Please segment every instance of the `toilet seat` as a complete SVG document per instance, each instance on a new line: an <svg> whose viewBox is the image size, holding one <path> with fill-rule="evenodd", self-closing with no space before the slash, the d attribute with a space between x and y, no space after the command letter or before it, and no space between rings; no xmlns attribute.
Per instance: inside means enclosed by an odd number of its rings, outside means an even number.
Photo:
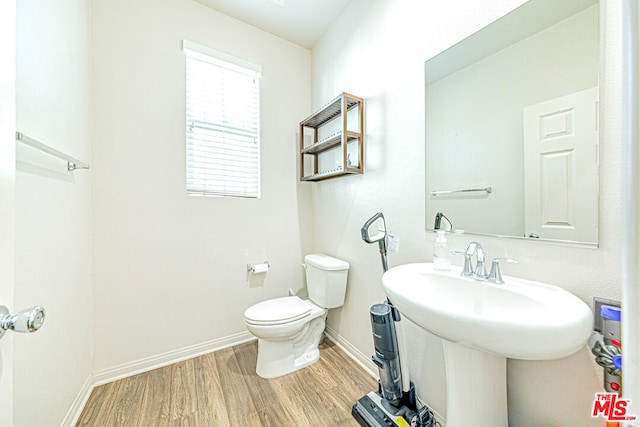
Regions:
<svg viewBox="0 0 640 427"><path fill-rule="evenodd" d="M297 296L284 297L272 299L258 303L248 308L244 313L245 321L252 324L259 325L277 325L289 323L305 318L310 314L312 307Z"/></svg>

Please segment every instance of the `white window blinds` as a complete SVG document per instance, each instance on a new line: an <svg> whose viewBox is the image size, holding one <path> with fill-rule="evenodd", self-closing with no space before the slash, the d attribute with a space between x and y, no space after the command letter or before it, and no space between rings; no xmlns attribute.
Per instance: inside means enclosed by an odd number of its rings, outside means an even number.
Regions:
<svg viewBox="0 0 640 427"><path fill-rule="evenodd" d="M260 67L185 40L184 47L186 54L186 104L187 144L186 148L187 168L186 175L187 193L193 195L247 197L257 198L260 194L259 133L259 85Z"/></svg>

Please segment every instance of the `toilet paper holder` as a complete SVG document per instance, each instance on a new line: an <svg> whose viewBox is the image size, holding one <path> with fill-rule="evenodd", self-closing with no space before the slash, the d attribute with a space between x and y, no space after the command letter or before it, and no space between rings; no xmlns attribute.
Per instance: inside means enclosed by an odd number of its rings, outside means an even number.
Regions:
<svg viewBox="0 0 640 427"><path fill-rule="evenodd" d="M260 264L250 264L252 263L247 264L247 271L253 273L264 273L268 271L270 267L270 265L268 261L264 261L264 263Z"/></svg>

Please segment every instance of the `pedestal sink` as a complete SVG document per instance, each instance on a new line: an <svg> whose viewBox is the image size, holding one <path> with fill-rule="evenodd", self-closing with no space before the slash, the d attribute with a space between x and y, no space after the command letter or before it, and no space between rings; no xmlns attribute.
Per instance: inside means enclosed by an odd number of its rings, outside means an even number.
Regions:
<svg viewBox="0 0 640 427"><path fill-rule="evenodd" d="M447 427L507 427L506 370L506 358L533 360L548 360L562 358L574 353L584 346L591 332L593 321L591 310L584 302L572 294L556 286L505 276L503 285L461 277L461 269L454 267L448 273L435 270L432 263L404 264L391 269L382 276L382 283L388 297L403 315L419 326L443 339L447 385Z"/></svg>

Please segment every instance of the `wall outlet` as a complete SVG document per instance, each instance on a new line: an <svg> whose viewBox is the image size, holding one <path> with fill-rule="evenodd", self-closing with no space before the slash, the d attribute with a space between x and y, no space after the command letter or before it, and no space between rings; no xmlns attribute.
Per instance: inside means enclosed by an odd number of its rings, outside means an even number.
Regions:
<svg viewBox="0 0 640 427"><path fill-rule="evenodd" d="M603 332L603 320L601 316L601 307L604 305L621 308L621 304L620 301L611 300L603 298L597 297L593 297L594 315L594 325L593 330L602 334Z"/></svg>

